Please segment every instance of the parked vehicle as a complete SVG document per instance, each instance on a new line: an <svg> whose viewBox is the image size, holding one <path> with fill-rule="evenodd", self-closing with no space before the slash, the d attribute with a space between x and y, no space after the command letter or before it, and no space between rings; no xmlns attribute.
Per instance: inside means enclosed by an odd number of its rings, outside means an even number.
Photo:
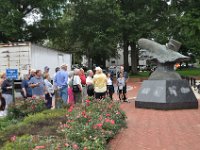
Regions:
<svg viewBox="0 0 200 150"><path fill-rule="evenodd" d="M31 69L37 69L44 70L44 67L47 66L50 68L50 75L52 78L55 71L55 68L60 66L64 63L68 65L68 70L71 70L72 59L72 55L67 53L41 46L33 44L29 43L31 42L27 42L25 43L18 43L4 44L0 44L0 72L5 72L7 68L8 69L17 69L19 74L19 78L23 76L23 74L28 74L30 68Z"/></svg>

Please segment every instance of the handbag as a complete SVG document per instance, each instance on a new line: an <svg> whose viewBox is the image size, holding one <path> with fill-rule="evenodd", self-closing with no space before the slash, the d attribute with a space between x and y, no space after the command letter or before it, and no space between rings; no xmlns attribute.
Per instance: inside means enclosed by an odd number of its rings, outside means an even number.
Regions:
<svg viewBox="0 0 200 150"><path fill-rule="evenodd" d="M94 85L88 85L87 88L87 90L92 91L94 90Z"/></svg>
<svg viewBox="0 0 200 150"><path fill-rule="evenodd" d="M119 90L123 90L123 86L121 84L119 87Z"/></svg>
<svg viewBox="0 0 200 150"><path fill-rule="evenodd" d="M73 92L76 93L80 92L80 90L78 86L79 85L73 85Z"/></svg>
<svg viewBox="0 0 200 150"><path fill-rule="evenodd" d="M77 85L73 85L74 81L74 76L72 80L72 86L73 84L72 88L74 93L76 93L80 92L79 86Z"/></svg>

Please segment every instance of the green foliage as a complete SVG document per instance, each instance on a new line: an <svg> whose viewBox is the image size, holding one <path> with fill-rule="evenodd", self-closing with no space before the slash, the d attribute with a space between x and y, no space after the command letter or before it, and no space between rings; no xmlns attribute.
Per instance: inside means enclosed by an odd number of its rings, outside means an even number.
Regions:
<svg viewBox="0 0 200 150"><path fill-rule="evenodd" d="M188 68L187 69L177 70L177 71L181 76L190 77L200 77L200 69L198 68L191 68L193 69ZM149 77L149 72L148 71L146 72L140 72L137 74L130 74L130 77L133 78L138 78Z"/></svg>
<svg viewBox="0 0 200 150"><path fill-rule="evenodd" d="M7 117L11 119L19 119L24 117L30 114L34 114L35 113L40 112L46 109L45 103L43 99L28 99L24 100L18 100L14 103L16 104L11 105L8 109L8 115Z"/></svg>
<svg viewBox="0 0 200 150"><path fill-rule="evenodd" d="M192 69L185 69L176 71L182 76L193 77L200 77L200 69L199 68L195 69L196 68Z"/></svg>
<svg viewBox="0 0 200 150"><path fill-rule="evenodd" d="M8 125L2 129L4 130L0 130L0 144L1 146L4 142L9 140L13 135L18 136L24 135L26 134L31 135L39 134L37 135L42 135L42 136L47 134L53 135L57 135L56 132L57 129L60 122L62 122L65 120L65 116L64 115L66 112L67 111L63 109L60 109L56 110L46 110L42 112L27 116L28 117L25 117L23 121L18 122L10 124L6 124ZM11 121L7 119L4 119L8 121L7 123L11 123Z"/></svg>
<svg viewBox="0 0 200 150"><path fill-rule="evenodd" d="M104 64L106 59L117 56L117 44L120 43L120 46L124 48L126 58L128 57L128 44L132 47L131 64L133 72L136 72L138 56L137 41L141 37L153 39L163 44L167 43L170 38L174 38L183 43L181 50L182 53L187 54L188 52L193 53L200 60L200 46L199 42L200 24L200 10L199 12L200 2L195 0L174 0L169 3L169 0L153 0L149 1L145 0L119 0L115 1L111 0L62 0L52 1L46 0L36 1L28 0L24 1L16 0L0 0L0 42L26 40L43 43L45 40L49 41L46 46L48 46L65 51L71 52L75 55L74 58L80 61L81 55L85 54L88 58L92 58L93 62L100 65ZM32 24L27 24L27 22L23 19L33 13L38 14L42 17ZM128 59L124 59L125 68L128 68Z"/></svg>
<svg viewBox="0 0 200 150"><path fill-rule="evenodd" d="M67 111L62 109L58 110L47 110L27 117L21 122L15 125L11 125L4 130L0 135L1 144L3 144L2 150L7 150L15 148L20 149L40 149L38 148L47 149L68 149L66 150L79 149L90 150L97 149L102 150L106 148L107 143L120 129L126 125L125 119L126 117L123 111L120 110L118 103L112 102L108 99L97 101L90 97L85 103L85 105L78 105L67 108Z"/></svg>
<svg viewBox="0 0 200 150"><path fill-rule="evenodd" d="M149 77L150 72L148 71L144 72L139 72L136 74L130 74L130 77L135 78L148 77Z"/></svg>
<svg viewBox="0 0 200 150"><path fill-rule="evenodd" d="M37 42L43 39L45 39L50 35L51 35L55 28L56 20L61 16L62 10L63 7L66 1L67 0L55 0L57 1L42 0L38 1L28 0L23 1L19 0L1 0L0 3L0 42L17 41L27 41L25 40ZM41 15L39 19L33 20L35 19L33 16L32 21L36 21L32 24L28 24L24 19L27 17L32 15L33 14Z"/></svg>
<svg viewBox="0 0 200 150"><path fill-rule="evenodd" d="M58 36L51 37L51 41L50 46L65 50L69 49L74 53L78 55L85 55L89 58L93 58L93 63L101 64L107 59L111 57L116 55L116 46L119 40L117 33L118 18L117 17L117 5L115 1L109 0L87 0L83 1L79 0L70 0L68 4L65 9L63 17L58 24L58 28L60 31Z"/></svg>
<svg viewBox="0 0 200 150"><path fill-rule="evenodd" d="M87 146L87 149L105 149L106 144L108 140L114 136L121 128L125 126L125 120L126 116L125 116L124 112L119 109L119 105L118 103L110 102L110 100L103 100L99 101L93 100L86 100L86 106L72 108L68 109L67 117L67 121L66 123L61 125L59 130L60 132L65 134L68 140L73 141L71 142L75 143L82 149Z"/></svg>
<svg viewBox="0 0 200 150"><path fill-rule="evenodd" d="M5 127L6 129L9 125L13 124L17 124L20 120L14 119L4 118L0 118L0 132L5 130Z"/></svg>
<svg viewBox="0 0 200 150"><path fill-rule="evenodd" d="M35 136L29 135L24 135L20 137L16 137L14 136L11 138L11 142L7 142L3 148L0 149L3 150L14 150L12 149L20 150L39 149L45 149L52 150L57 149L64 148L68 150L72 150L73 149L68 146L68 148L65 146L66 140L64 140L58 137L54 136L43 136L33 135Z"/></svg>

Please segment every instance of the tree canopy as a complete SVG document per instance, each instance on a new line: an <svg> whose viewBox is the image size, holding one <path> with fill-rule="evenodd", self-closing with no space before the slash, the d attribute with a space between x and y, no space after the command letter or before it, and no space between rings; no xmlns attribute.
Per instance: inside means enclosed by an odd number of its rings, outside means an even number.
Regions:
<svg viewBox="0 0 200 150"><path fill-rule="evenodd" d="M53 1L45 0L35 1L31 0L0 0L0 42L17 41L23 41L42 42L47 41L48 46L76 54L77 58L80 60L81 55L86 55L90 64L94 63L98 65L104 65L106 59L117 56L117 45L120 45L124 51L124 65L127 71L129 66L132 66L131 70L135 73L137 72L138 55L137 40L142 37L149 38L164 44L167 43L170 38L173 38L183 43L182 51L185 53L193 53L197 56L200 56L199 48L200 48L199 40L200 26L200 2L193 0L152 0L150 1L144 0L62 0ZM24 19L33 14L38 14L39 18L34 21L30 24ZM131 56L132 63L128 65L128 57ZM131 46L131 55L129 54L128 47Z"/></svg>
<svg viewBox="0 0 200 150"><path fill-rule="evenodd" d="M27 41L40 41L44 39L47 39L49 35L54 34L52 33L56 27L55 25L57 20L60 18L62 14L62 10L65 6L66 0L58 0L54 1L44 0L37 1L31 0L1 0L0 3L0 41L2 42L6 42L10 41L12 42L29 40ZM41 17L37 19L32 23L34 24L29 24L24 18L34 15L32 14L36 14L40 16ZM34 21L34 18L32 18L32 21Z"/></svg>

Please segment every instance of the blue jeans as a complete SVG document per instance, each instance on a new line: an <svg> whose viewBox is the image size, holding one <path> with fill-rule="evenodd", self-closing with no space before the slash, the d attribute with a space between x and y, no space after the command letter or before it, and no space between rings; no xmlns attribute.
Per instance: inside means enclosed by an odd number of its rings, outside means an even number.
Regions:
<svg viewBox="0 0 200 150"><path fill-rule="evenodd" d="M59 88L59 94L65 105L66 103L67 105L68 95L68 88L66 85L64 88L63 86L60 90Z"/></svg>

